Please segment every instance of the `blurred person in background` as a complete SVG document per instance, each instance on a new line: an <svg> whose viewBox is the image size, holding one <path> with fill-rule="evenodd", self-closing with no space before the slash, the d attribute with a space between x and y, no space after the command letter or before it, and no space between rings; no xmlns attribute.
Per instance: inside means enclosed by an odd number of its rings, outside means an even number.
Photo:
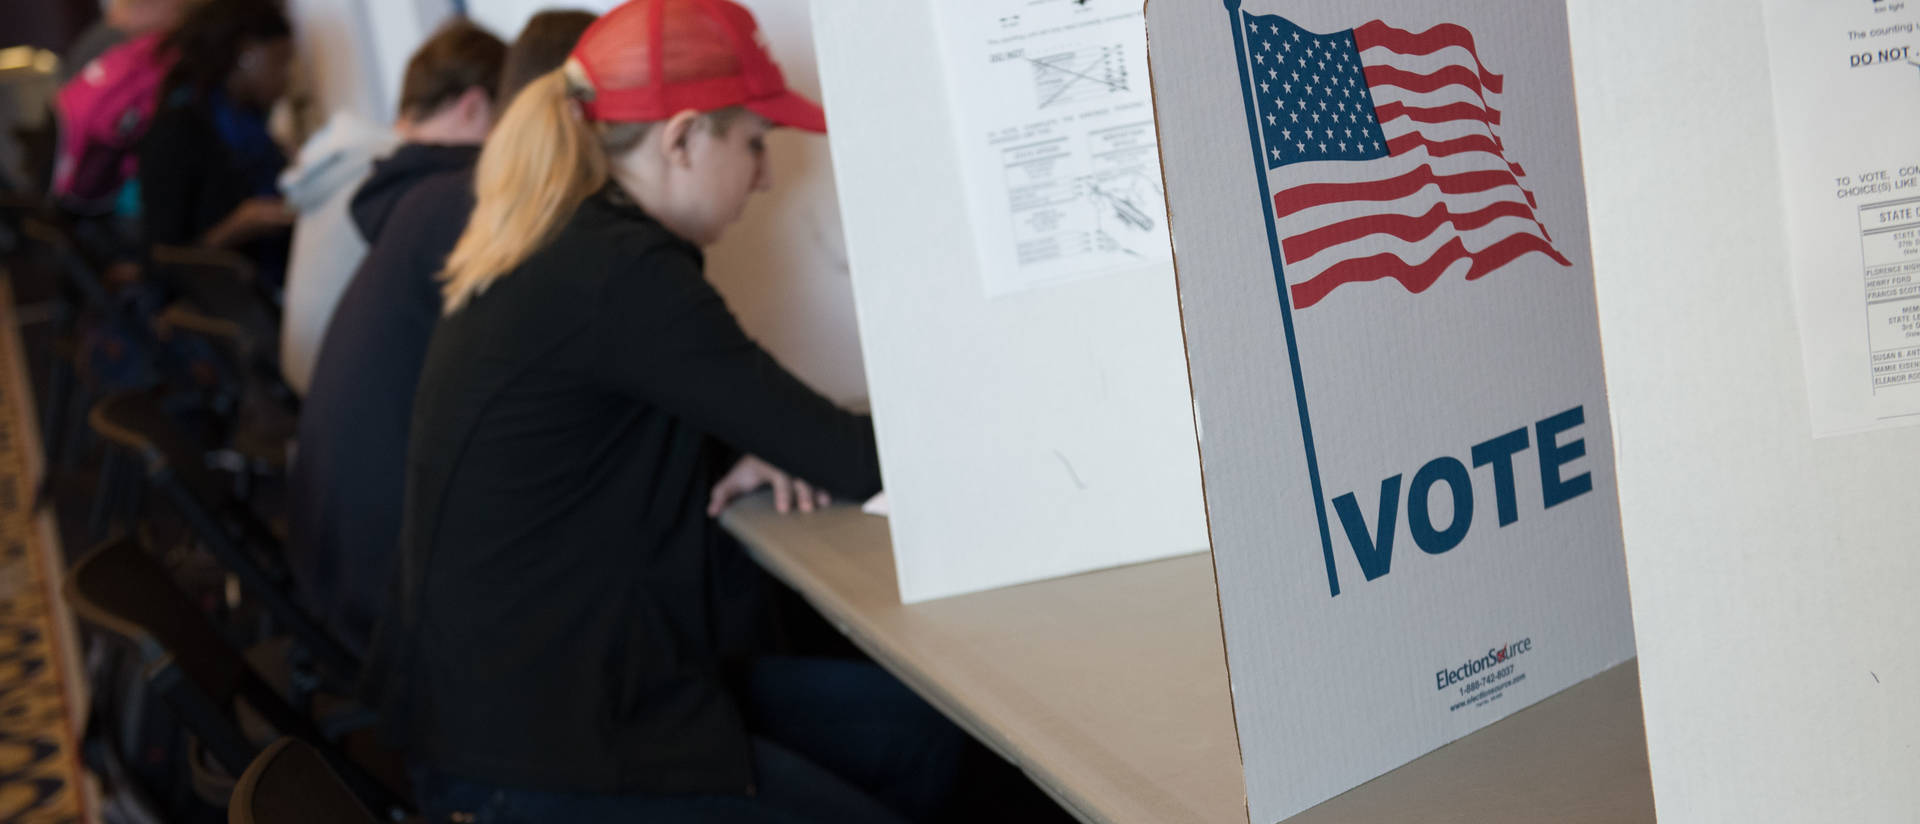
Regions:
<svg viewBox="0 0 1920 824"><path fill-rule="evenodd" d="M392 600L368 657L367 695L414 765L416 795L430 820L506 822L895 822L929 819L948 801L965 735L878 666L865 661L763 656L751 644L752 602L729 588L729 549L714 518L734 497L771 484L778 509L810 511L825 500L802 476L852 500L873 494L881 484L870 419L839 409L794 377L746 335L704 274L701 248L715 243L772 180L764 138L777 125L824 132L823 111L787 88L749 11L727 0L633 0L610 11L584 33L564 68L536 79L516 97L489 138L475 173L476 206L443 272L445 306L420 375L408 452L402 537Z"/></svg>
<svg viewBox="0 0 1920 824"><path fill-rule="evenodd" d="M50 190L68 211L91 216L114 214L130 220L138 215L137 191L126 185L138 173L135 150L152 122L161 87L174 63L175 52L168 40L188 5L186 0L116 0L107 6L104 17L82 35L61 64L60 88L54 104L60 123Z"/></svg>
<svg viewBox="0 0 1920 824"><path fill-rule="evenodd" d="M384 129L347 110L340 111L302 148L294 165L280 176L280 186L290 206L300 215L293 234L280 352L282 373L295 391L305 395L323 335L340 296L364 256L372 235L360 227L384 224L391 208L414 184L438 172L470 167L495 117L498 88L508 46L491 33L464 20L456 20L438 30L411 56L405 72L395 127Z"/></svg>
<svg viewBox="0 0 1920 824"><path fill-rule="evenodd" d="M420 368L442 307L436 276L465 226L472 204L472 165L479 147L470 149L457 169L411 178L412 186L370 184L355 201L353 217L370 247L333 310L312 371L298 432L299 451L289 478L289 558L303 598L328 627L354 649L364 648L385 605L399 538L409 426ZM595 15L574 10L536 13L507 51L495 104L503 110L529 79L558 68ZM289 324L293 323L302 274L296 270L289 300Z"/></svg>
<svg viewBox="0 0 1920 824"><path fill-rule="evenodd" d="M283 278L293 214L279 195L277 180L287 161L267 130L268 111L287 90L293 50L290 25L275 0L208 0L193 8L162 45L175 61L160 87L157 113L139 148L139 180L142 217L147 243L232 249L251 258L267 288L276 291Z"/></svg>
<svg viewBox="0 0 1920 824"><path fill-rule="evenodd" d="M96 59L114 47L145 34L168 31L178 23L189 0L108 0L99 19L80 33L62 56L58 82L64 85Z"/></svg>

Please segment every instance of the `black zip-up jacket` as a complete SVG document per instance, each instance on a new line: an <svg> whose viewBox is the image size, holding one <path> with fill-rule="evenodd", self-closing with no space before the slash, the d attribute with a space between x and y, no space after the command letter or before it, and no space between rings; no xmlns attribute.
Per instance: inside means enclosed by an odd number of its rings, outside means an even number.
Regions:
<svg viewBox="0 0 1920 824"><path fill-rule="evenodd" d="M269 169L277 175L285 160L275 148L254 160L260 165L251 171L223 139L208 105L197 99L162 102L138 148L140 192L143 225L146 243L192 247L250 197L266 193L255 189L258 175ZM234 249L260 266L260 275L277 288L283 278L291 237L290 230L277 230L245 242Z"/></svg>
<svg viewBox="0 0 1920 824"><path fill-rule="evenodd" d="M472 207L471 168L480 147L409 144L378 164L350 202L355 224L370 247L335 308L317 356L299 426L300 453L289 476L289 560L302 596L327 625L356 652L366 650L375 621L385 607L401 529L406 451L415 391L431 336L440 315L439 283L434 279L463 230Z"/></svg>
<svg viewBox="0 0 1920 824"><path fill-rule="evenodd" d="M715 477L713 441L755 455L852 500L877 492L880 479L870 420L839 409L792 376L746 336L702 273L702 256L609 188L582 204L553 242L438 325L416 395L396 602L378 629L368 682L370 696L413 759L457 777L528 789L589 792L750 793L752 785L747 731L723 673L720 637L731 618L716 595L727 550L705 507Z"/></svg>

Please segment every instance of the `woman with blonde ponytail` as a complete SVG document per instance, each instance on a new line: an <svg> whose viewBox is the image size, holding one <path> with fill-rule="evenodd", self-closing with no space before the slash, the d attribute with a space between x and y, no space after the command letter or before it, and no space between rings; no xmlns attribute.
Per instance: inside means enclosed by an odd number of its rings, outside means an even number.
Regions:
<svg viewBox="0 0 1920 824"><path fill-rule="evenodd" d="M562 69L537 79L514 99L485 145L474 176L475 207L441 274L445 303L416 392L395 600L377 633L367 680L369 696L408 751L422 808L435 821L892 822L928 819L941 805L953 780L964 736L890 676L869 663L753 656L754 599L740 584L743 559L711 519L736 496L770 484L781 511L874 494L881 484L870 419L841 410L794 378L744 334L702 272L702 253L770 182L763 137L775 125L824 131L820 107L788 91L748 12L729 0L631 0L590 26Z"/></svg>
<svg viewBox="0 0 1920 824"><path fill-rule="evenodd" d="M475 175L476 205L466 229L448 259L443 279L447 313L452 313L548 243L582 202L605 186L608 178L608 156L631 149L630 140L606 140L615 133L632 134L641 130L630 124L599 128L578 116L578 101L591 93L580 79L580 65L571 59L568 64L533 81L516 97L483 150Z"/></svg>

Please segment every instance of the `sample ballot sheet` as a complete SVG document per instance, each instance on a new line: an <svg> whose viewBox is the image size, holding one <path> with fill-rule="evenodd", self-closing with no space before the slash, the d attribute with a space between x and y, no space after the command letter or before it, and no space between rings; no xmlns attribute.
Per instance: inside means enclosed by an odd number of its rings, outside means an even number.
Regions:
<svg viewBox="0 0 1920 824"><path fill-rule="evenodd" d="M1920 31L1920 6L1913 0L1765 0L1785 206L1814 434L1824 436L1920 423Z"/></svg>
<svg viewBox="0 0 1920 824"><path fill-rule="evenodd" d="M1166 266L1171 258L1146 60L1144 20L1140 3L1067 0L936 0L942 55L958 128L959 152L973 234L987 294L997 296L1151 265Z"/></svg>

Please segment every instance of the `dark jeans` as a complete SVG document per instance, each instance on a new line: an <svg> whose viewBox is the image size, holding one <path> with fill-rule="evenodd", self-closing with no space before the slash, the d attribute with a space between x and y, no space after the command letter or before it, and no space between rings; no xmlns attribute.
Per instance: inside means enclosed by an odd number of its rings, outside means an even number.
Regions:
<svg viewBox="0 0 1920 824"><path fill-rule="evenodd" d="M958 768L965 735L885 671L866 662L824 659L767 658L752 666L743 706L751 734L755 795L626 795L552 792L509 788L437 773L427 766L415 770L416 796L430 822L467 821L477 824L546 824L550 822L636 822L740 824L889 824L927 820L945 804Z"/></svg>

